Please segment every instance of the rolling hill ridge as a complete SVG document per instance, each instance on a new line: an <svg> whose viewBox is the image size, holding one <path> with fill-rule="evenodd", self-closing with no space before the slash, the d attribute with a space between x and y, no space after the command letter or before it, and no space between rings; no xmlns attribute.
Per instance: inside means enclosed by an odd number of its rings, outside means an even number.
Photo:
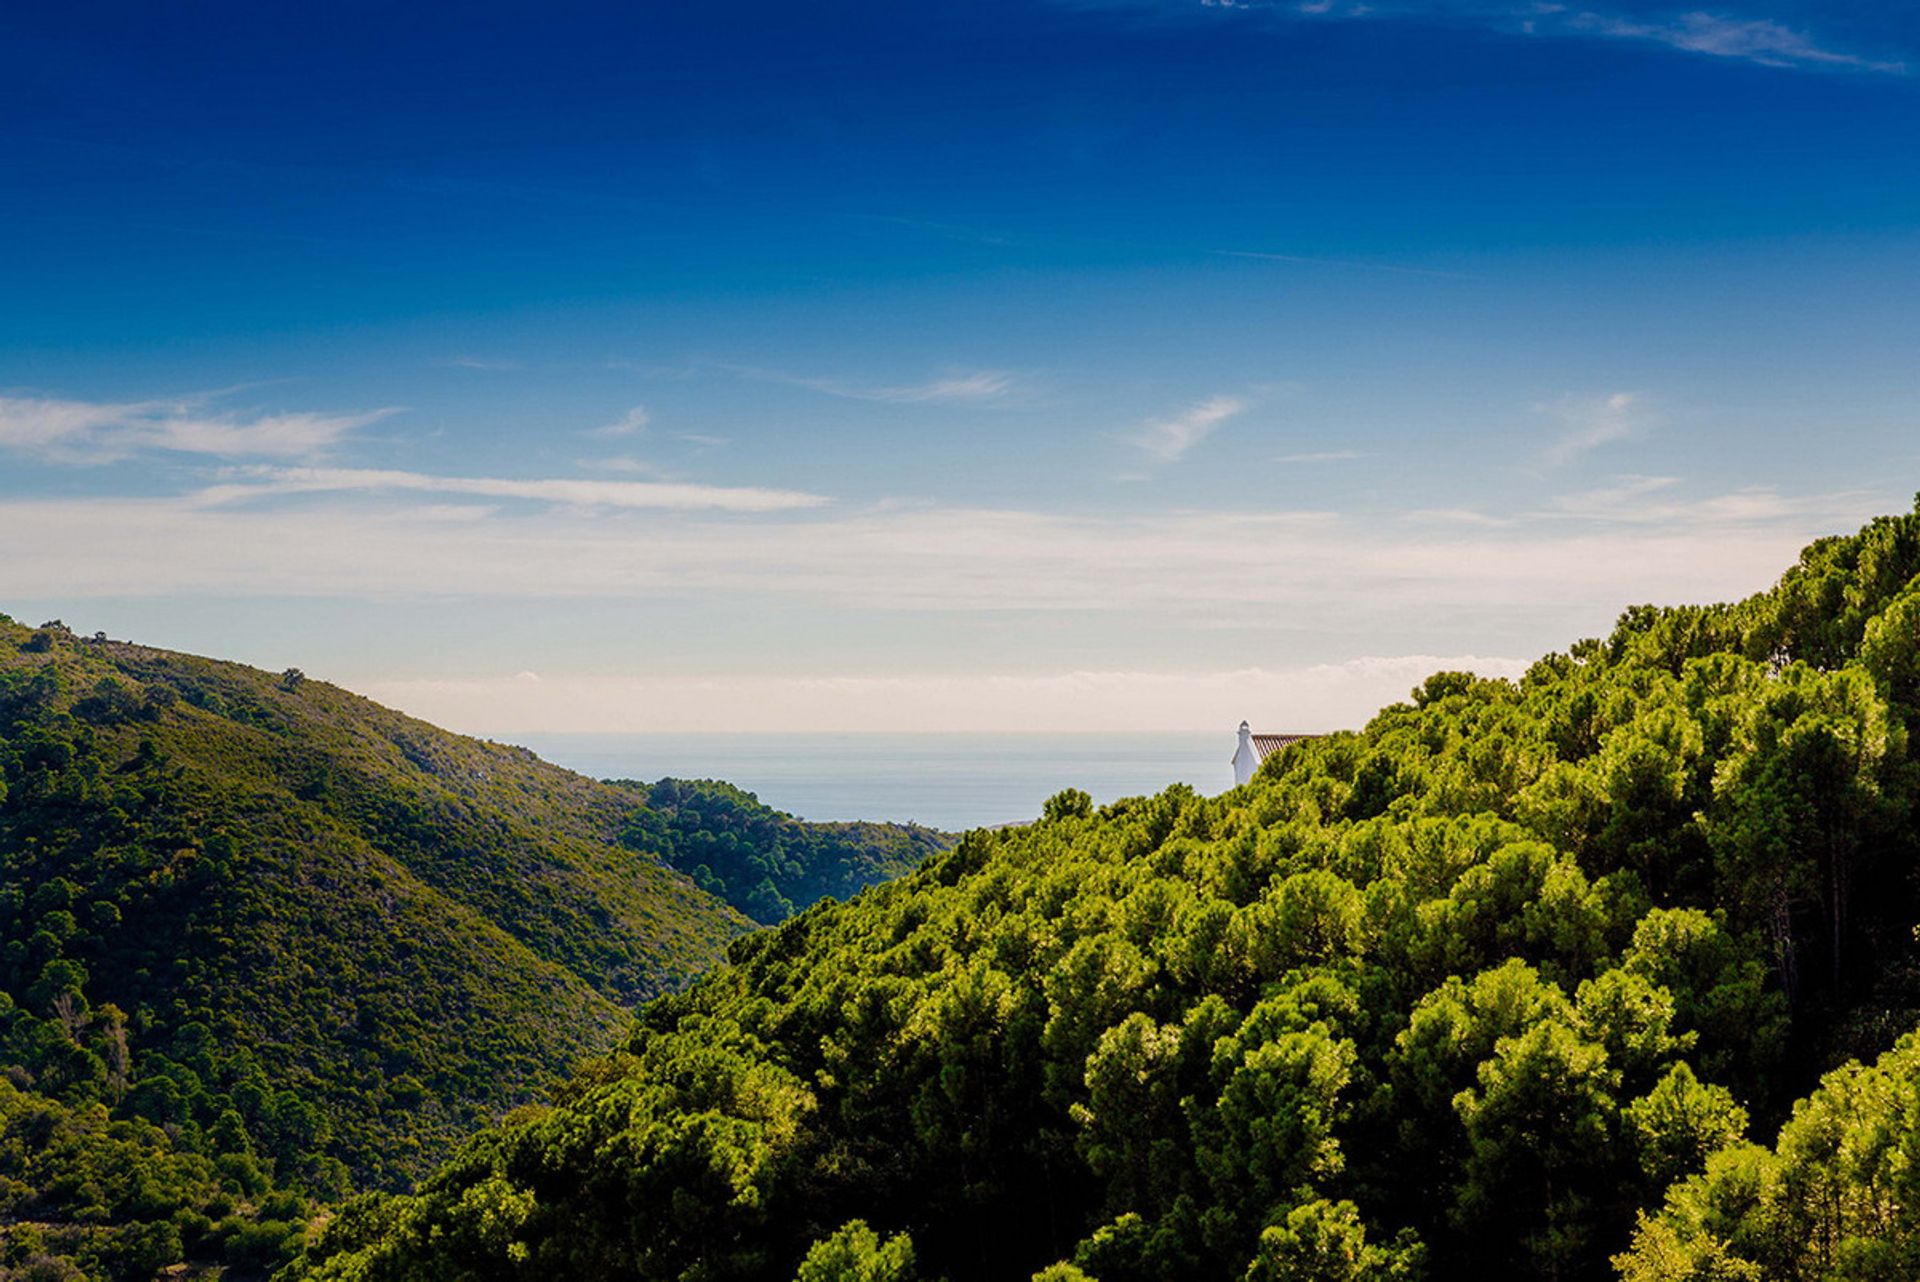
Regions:
<svg viewBox="0 0 1920 1282"><path fill-rule="evenodd" d="M637 1003L682 988L755 923L729 897L772 920L828 892L847 894L950 844L941 834L889 825L805 825L724 784L598 782L545 763L526 750L449 734L320 681L0 619L0 1055L11 1089L0 1108L0 1210L21 1221L159 1222L134 1192L94 1181L61 1208L41 1195L73 1171L48 1167L50 1136L65 1135L74 1164L137 1166L193 1204L203 1248L215 1222L236 1217L222 1241L239 1240L264 1213L282 1237L234 1250L231 1258L268 1260L298 1225L301 1198L399 1184L428 1169L479 1123L536 1095L581 1058L615 1044ZM96 1264L127 1245L90 1230Z"/></svg>

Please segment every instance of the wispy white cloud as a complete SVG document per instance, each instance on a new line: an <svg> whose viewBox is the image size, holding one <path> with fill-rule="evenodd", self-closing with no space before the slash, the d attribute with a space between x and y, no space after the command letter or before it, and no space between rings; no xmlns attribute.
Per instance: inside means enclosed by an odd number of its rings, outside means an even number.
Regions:
<svg viewBox="0 0 1920 1282"><path fill-rule="evenodd" d="M1364 452L1350 449L1296 453L1277 456L1272 460L1276 463L1294 465L1357 460L1367 456Z"/></svg>
<svg viewBox="0 0 1920 1282"><path fill-rule="evenodd" d="M1226 10L1296 22L1409 21L1438 25L1486 28L1530 37L1626 40L1658 44L1684 53L1749 62L1773 68L1905 74L1909 68L1904 58L1843 49L1765 10L1780 7L1765 0L1746 0L1745 12L1678 10L1669 5L1622 0L1603 6L1506 0L1056 0L1072 8L1201 13Z"/></svg>
<svg viewBox="0 0 1920 1282"><path fill-rule="evenodd" d="M845 399L898 404L940 403L986 403L1007 399L1020 388L1013 373L1001 370L954 371L922 382L906 384L871 384L826 377L808 376L750 366L719 364L715 368L759 381L789 385Z"/></svg>
<svg viewBox="0 0 1920 1282"><path fill-rule="evenodd" d="M1692 500L1677 492L1682 485L1678 478L1655 476L1625 476L1599 487L1558 497L1535 517L1683 530L1704 527L1735 528L1804 521L1834 509L1836 504L1865 505L1865 495L1789 495L1770 487L1749 487Z"/></svg>
<svg viewBox="0 0 1920 1282"><path fill-rule="evenodd" d="M1594 398L1569 398L1556 403L1537 406L1538 410L1560 421L1563 433L1548 446L1542 456L1549 466L1562 466L1600 447L1639 435L1647 429L1647 419L1637 394L1621 391Z"/></svg>
<svg viewBox="0 0 1920 1282"><path fill-rule="evenodd" d="M612 456L603 458L578 460L578 465L584 469L637 475L658 476L663 471L657 464L634 456Z"/></svg>
<svg viewBox="0 0 1920 1282"><path fill-rule="evenodd" d="M1642 20L1599 12L1574 12L1564 19L1566 30L1602 36L1650 41L1688 52L1717 57L1740 59L1776 68L1829 67L1897 74L1906 71L1905 62L1872 58L1822 47L1807 34L1766 18L1738 18L1703 12L1688 12L1673 18Z"/></svg>
<svg viewBox="0 0 1920 1282"><path fill-rule="evenodd" d="M1513 520L1466 508L1441 508L1437 509L1420 509L1409 512L1406 519L1417 522L1429 522L1494 529L1507 528L1514 524Z"/></svg>
<svg viewBox="0 0 1920 1282"><path fill-rule="evenodd" d="M1134 444L1157 460L1169 463L1178 461L1209 436L1223 423L1246 410L1246 403L1240 398L1227 395L1216 395L1194 405L1177 415L1148 423L1129 438Z"/></svg>
<svg viewBox="0 0 1920 1282"><path fill-rule="evenodd" d="M284 468L263 470L253 479L208 487L189 497L189 502L202 507L219 507L296 494L413 492L524 500L579 508L709 510L740 512L771 512L824 506L832 501L826 497L792 490L751 487L726 487L686 483L560 479L522 479L443 476L393 470L331 468Z"/></svg>
<svg viewBox="0 0 1920 1282"><path fill-rule="evenodd" d="M211 397L112 403L41 397L0 395L0 448L30 452L55 461L96 465L154 451L232 458L308 458L321 454L358 430L399 411L392 407L354 414L217 412L210 408Z"/></svg>
<svg viewBox="0 0 1920 1282"><path fill-rule="evenodd" d="M628 410L616 420L601 426L588 430L587 435L600 438L617 438L635 435L643 431L652 419L649 413L643 406L635 406Z"/></svg>
<svg viewBox="0 0 1920 1282"><path fill-rule="evenodd" d="M1626 475L1615 478L1607 484L1583 491L1555 497L1551 510L1562 514L1589 518L1616 519L1628 514L1647 510L1646 501L1649 497L1679 486L1679 477Z"/></svg>

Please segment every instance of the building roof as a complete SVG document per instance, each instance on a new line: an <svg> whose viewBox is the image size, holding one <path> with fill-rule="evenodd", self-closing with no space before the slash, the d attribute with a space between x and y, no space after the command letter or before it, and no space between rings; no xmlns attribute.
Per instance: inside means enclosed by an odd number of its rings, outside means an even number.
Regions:
<svg viewBox="0 0 1920 1282"><path fill-rule="evenodd" d="M1252 744L1261 759L1282 748L1299 741L1316 737L1311 734L1253 734L1251 738Z"/></svg>

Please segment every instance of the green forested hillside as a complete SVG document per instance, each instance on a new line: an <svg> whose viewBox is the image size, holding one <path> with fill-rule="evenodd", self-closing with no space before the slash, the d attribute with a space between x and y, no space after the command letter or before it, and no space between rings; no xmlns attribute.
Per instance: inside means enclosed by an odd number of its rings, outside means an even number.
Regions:
<svg viewBox="0 0 1920 1282"><path fill-rule="evenodd" d="M291 1274L316 1279L1052 1279L1628 1279L1903 1278L1915 1275L1920 1114L1912 1079L1920 996L1914 807L1920 782L1908 744L1920 707L1920 513L1813 545L1773 591L1733 606L1629 610L1611 636L1544 657L1517 683L1440 673L1360 732L1327 736L1271 757L1251 785L1210 800L1182 788L1097 809L1065 792L1033 828L973 834L915 874L734 942L732 966L647 1006L622 1051L587 1065L552 1100L482 1132L413 1194L347 1203Z"/></svg>
<svg viewBox="0 0 1920 1282"><path fill-rule="evenodd" d="M399 1182L428 1168L479 1122L536 1095L580 1058L615 1043L634 1003L683 986L752 923L667 864L720 841L740 868L761 854L752 843L770 829L768 875L803 903L817 897L812 879L842 891L904 867L938 836L880 825L816 830L729 791L725 841L687 815L686 784L663 788L672 808L656 814L644 785L598 783L539 761L526 751L451 735L323 683L0 619L0 1064L12 1085L0 1102L0 1270L42 1254L75 1258L94 1271L145 1278L168 1249L265 1265L291 1230L301 1198Z"/></svg>
<svg viewBox="0 0 1920 1282"><path fill-rule="evenodd" d="M635 813L622 838L636 848L658 852L673 866L756 921L771 924L790 918L794 911L826 897L846 898L864 887L911 870L928 855L952 847L952 836L915 825L861 822L807 823L761 804L754 795L722 781L688 781L669 778L645 787L646 808Z"/></svg>

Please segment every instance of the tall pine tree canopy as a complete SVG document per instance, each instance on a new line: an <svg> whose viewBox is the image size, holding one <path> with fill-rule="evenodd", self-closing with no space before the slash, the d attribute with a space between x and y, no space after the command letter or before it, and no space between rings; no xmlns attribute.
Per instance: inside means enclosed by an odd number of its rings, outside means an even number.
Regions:
<svg viewBox="0 0 1920 1282"><path fill-rule="evenodd" d="M1297 744L1269 758L1252 784L1210 800L1181 787L1097 809L1065 796L1028 829L975 832L913 874L732 942L729 965L646 1006L620 1050L586 1062L549 1100L483 1130L414 1192L342 1204L286 1276L331 1282L433 1279L1053 1279L1783 1279L1912 1277L1920 1268L1915 1075L1920 996L1913 731L1920 704L1920 513L1812 545L1773 590L1731 606L1629 609L1612 634L1545 657L1514 683L1440 673L1363 729Z"/></svg>

